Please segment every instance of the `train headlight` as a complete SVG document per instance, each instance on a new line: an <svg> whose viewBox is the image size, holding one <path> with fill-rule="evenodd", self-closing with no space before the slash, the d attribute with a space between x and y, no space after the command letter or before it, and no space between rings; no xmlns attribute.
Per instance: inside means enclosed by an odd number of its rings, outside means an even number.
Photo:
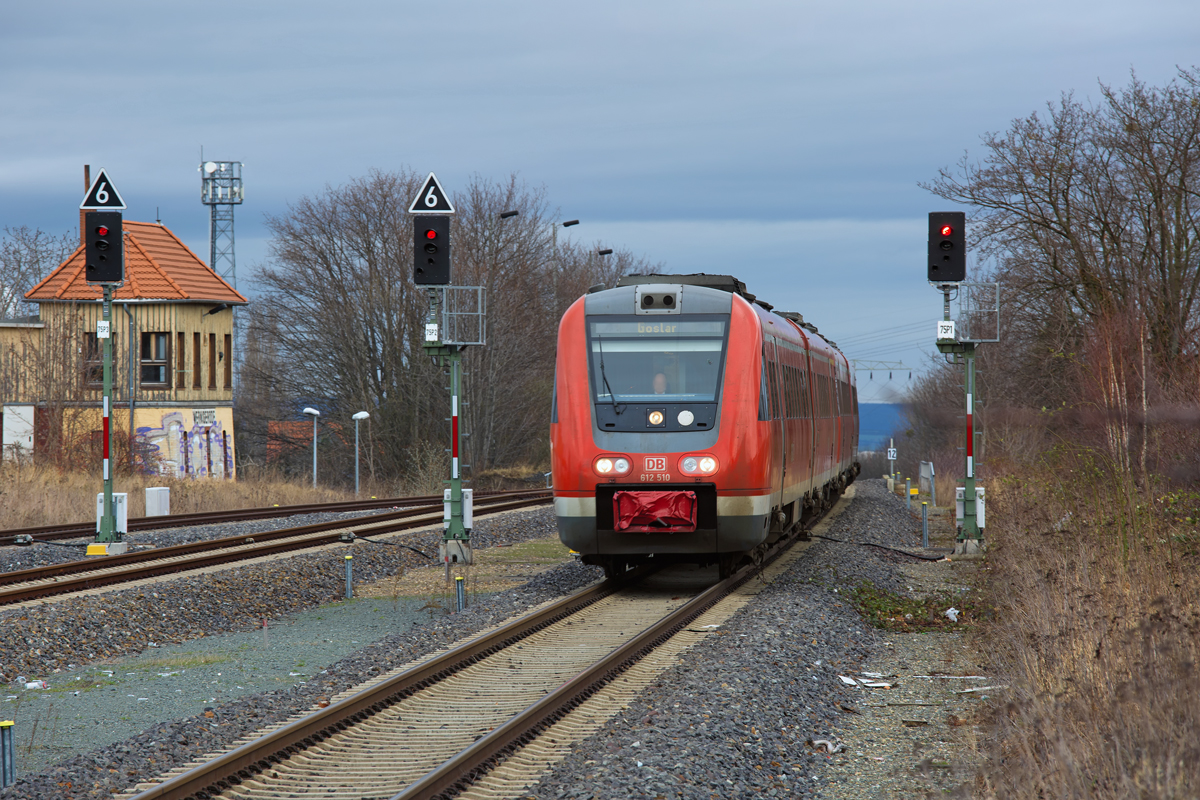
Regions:
<svg viewBox="0 0 1200 800"><path fill-rule="evenodd" d="M593 462L594 471L599 475L604 476L621 476L627 474L631 468L631 462L627 457L619 456L601 456Z"/></svg>
<svg viewBox="0 0 1200 800"><path fill-rule="evenodd" d="M648 412L647 419L648 425L652 427L659 427L664 424L665 416L662 410L655 409Z"/></svg>
<svg viewBox="0 0 1200 800"><path fill-rule="evenodd" d="M719 462L715 457L708 455L689 455L681 458L679 463L680 469L685 475L694 476L708 476L716 473L719 468Z"/></svg>

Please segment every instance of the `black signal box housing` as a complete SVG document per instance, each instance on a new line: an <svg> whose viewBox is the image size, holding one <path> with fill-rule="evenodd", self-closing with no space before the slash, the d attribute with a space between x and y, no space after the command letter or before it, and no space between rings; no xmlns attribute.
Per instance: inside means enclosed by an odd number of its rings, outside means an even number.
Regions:
<svg viewBox="0 0 1200 800"><path fill-rule="evenodd" d="M418 285L449 285L451 278L450 217L446 215L434 215L423 214L414 216L414 283Z"/></svg>
<svg viewBox="0 0 1200 800"><path fill-rule="evenodd" d="M124 261L123 248L122 213L114 211L91 211L85 213L85 281L90 284L123 284Z"/></svg>
<svg viewBox="0 0 1200 800"><path fill-rule="evenodd" d="M929 212L928 260L928 281L938 284L964 282L966 275L965 212Z"/></svg>

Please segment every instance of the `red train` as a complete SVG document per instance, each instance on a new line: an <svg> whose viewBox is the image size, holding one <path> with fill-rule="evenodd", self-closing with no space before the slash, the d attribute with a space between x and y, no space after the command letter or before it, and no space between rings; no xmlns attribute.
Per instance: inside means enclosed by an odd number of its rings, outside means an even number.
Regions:
<svg viewBox="0 0 1200 800"><path fill-rule="evenodd" d="M570 306L560 323L551 428L553 486L560 539L587 563L601 565L610 576L649 558L719 565L724 576L745 556L753 557L782 534L794 532L811 513L829 505L858 474L858 405L854 373L842 352L796 313L774 311L732 276L700 275L626 275L613 290L593 290Z"/></svg>

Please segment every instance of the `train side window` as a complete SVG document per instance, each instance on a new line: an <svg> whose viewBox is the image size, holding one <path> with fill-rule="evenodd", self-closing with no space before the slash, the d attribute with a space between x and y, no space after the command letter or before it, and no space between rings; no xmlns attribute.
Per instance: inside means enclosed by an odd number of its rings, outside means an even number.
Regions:
<svg viewBox="0 0 1200 800"><path fill-rule="evenodd" d="M799 408L798 373L798 369L794 366L788 366L789 384L788 383L789 392L789 416L795 418L799 418Z"/></svg>
<svg viewBox="0 0 1200 800"><path fill-rule="evenodd" d="M783 398L784 418L792 418L792 400L791 383L790 366L786 364L782 364L781 369L783 392Z"/></svg>
<svg viewBox="0 0 1200 800"><path fill-rule="evenodd" d="M796 418L803 418L803 398L802 381L803 369L800 367L793 367L794 375Z"/></svg>
<svg viewBox="0 0 1200 800"><path fill-rule="evenodd" d="M784 364L783 368L784 403L785 417L790 418L794 417L793 410L794 394L792 388L792 377L790 365Z"/></svg>
<svg viewBox="0 0 1200 800"><path fill-rule="evenodd" d="M778 419L781 415L780 413L779 402L778 379L776 369L777 364L773 361L768 361L768 381L769 387L771 419Z"/></svg>
<svg viewBox="0 0 1200 800"><path fill-rule="evenodd" d="M766 357L766 346L764 345L762 356L762 364L760 384L760 395L758 419L764 421L770 418L769 413L768 399L769 395L768 386L769 363Z"/></svg>
<svg viewBox="0 0 1200 800"><path fill-rule="evenodd" d="M798 370L799 394L800 417L805 418L809 417L808 410L807 381L807 372L802 368Z"/></svg>

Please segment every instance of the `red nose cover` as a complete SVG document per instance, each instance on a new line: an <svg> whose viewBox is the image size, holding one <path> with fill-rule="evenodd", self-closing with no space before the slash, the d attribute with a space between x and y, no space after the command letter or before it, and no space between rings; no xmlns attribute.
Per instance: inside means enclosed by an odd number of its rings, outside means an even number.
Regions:
<svg viewBox="0 0 1200 800"><path fill-rule="evenodd" d="M696 530L697 510L696 494L692 491L618 491L613 495L614 525L615 531L646 532L692 532Z"/></svg>

